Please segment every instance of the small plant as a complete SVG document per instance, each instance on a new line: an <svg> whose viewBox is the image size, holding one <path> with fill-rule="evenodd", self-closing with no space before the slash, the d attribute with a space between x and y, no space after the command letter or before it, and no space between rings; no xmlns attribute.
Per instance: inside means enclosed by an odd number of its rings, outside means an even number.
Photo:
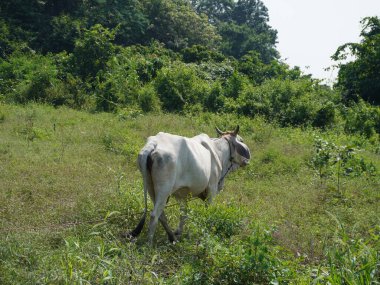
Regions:
<svg viewBox="0 0 380 285"><path fill-rule="evenodd" d="M218 241L210 235L206 235L202 236L198 246L196 257L191 263L183 267L182 274L182 284L287 284L289 280L294 273L286 267L286 262L278 257L278 249L273 245L270 231L266 231L257 227L248 236L238 240L234 240L232 244L230 239L223 240Z"/></svg>
<svg viewBox="0 0 380 285"><path fill-rule="evenodd" d="M354 176L360 176L365 172L372 176L376 171L375 166L371 163L366 163L363 158L358 158L357 155L358 150L350 146L339 146L333 143L331 143L318 137L316 137L314 141L314 155L311 161L311 165L317 172L320 179L326 179L336 173L337 181L337 190L340 195L345 195L341 190L341 179L342 175L347 176L353 175Z"/></svg>
<svg viewBox="0 0 380 285"><path fill-rule="evenodd" d="M209 207L201 207L196 210L194 217L198 226L207 229L208 232L221 238L229 238L234 235L239 233L242 229L243 226L242 221L243 214L241 209L228 205L224 204L217 206L212 205Z"/></svg>

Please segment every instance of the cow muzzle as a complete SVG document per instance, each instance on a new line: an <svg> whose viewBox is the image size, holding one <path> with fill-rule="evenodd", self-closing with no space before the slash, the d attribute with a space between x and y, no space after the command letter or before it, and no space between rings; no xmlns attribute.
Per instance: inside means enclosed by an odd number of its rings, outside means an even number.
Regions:
<svg viewBox="0 0 380 285"><path fill-rule="evenodd" d="M249 163L249 159L244 158L242 161L241 166L244 167L248 165Z"/></svg>

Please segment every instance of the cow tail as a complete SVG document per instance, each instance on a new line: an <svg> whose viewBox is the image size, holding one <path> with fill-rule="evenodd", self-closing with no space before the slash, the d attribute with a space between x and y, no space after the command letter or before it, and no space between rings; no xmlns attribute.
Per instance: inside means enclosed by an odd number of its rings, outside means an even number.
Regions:
<svg viewBox="0 0 380 285"><path fill-rule="evenodd" d="M146 218L147 213L148 185L148 179L150 179L150 174L148 170L148 158L149 160L151 154L154 150L156 148L157 144L155 141L151 141L147 143L147 144L140 152L138 156L138 162L139 168L142 174L143 179L144 191L144 210L143 215L140 221L136 227L133 231L131 231L129 235L132 237L137 237L141 232L144 226Z"/></svg>

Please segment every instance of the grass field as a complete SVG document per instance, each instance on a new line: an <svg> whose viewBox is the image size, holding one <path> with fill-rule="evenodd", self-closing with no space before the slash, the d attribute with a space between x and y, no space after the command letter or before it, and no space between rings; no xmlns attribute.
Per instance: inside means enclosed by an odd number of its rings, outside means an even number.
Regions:
<svg viewBox="0 0 380 285"><path fill-rule="evenodd" d="M359 137L345 135L339 128L322 132L307 128L279 128L260 119L239 118L232 115L201 114L197 116L165 114L142 115L137 111L125 110L115 114L81 112L66 108L55 109L47 106L31 104L26 106L0 105L0 284L380 284L380 147ZM163 131L191 137L202 132L215 136L214 126L231 129L240 124L242 137L250 148L253 157L250 165L228 176L225 187L212 206L205 208L201 201L191 201L189 218L183 240L174 245L169 244L163 229L159 225L153 249L146 246L146 231L133 243L124 240L120 235L136 226L143 208L142 180L136 164L136 156L148 136ZM357 150L346 159L341 154L336 161L319 168L313 164L319 156L315 145L318 138L347 150L344 146L352 146ZM168 215L172 227L177 223L179 210L173 199L169 202ZM336 150L328 150L331 156L336 155Z"/></svg>

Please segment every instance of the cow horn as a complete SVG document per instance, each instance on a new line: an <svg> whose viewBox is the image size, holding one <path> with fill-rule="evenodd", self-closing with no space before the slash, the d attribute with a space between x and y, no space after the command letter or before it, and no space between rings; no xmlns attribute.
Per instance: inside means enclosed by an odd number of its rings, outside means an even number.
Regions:
<svg viewBox="0 0 380 285"><path fill-rule="evenodd" d="M222 135L225 133L218 128L219 127L215 127L216 131L218 135Z"/></svg>
<svg viewBox="0 0 380 285"><path fill-rule="evenodd" d="M239 125L237 125L237 126L233 133L235 136L238 134L239 130Z"/></svg>

